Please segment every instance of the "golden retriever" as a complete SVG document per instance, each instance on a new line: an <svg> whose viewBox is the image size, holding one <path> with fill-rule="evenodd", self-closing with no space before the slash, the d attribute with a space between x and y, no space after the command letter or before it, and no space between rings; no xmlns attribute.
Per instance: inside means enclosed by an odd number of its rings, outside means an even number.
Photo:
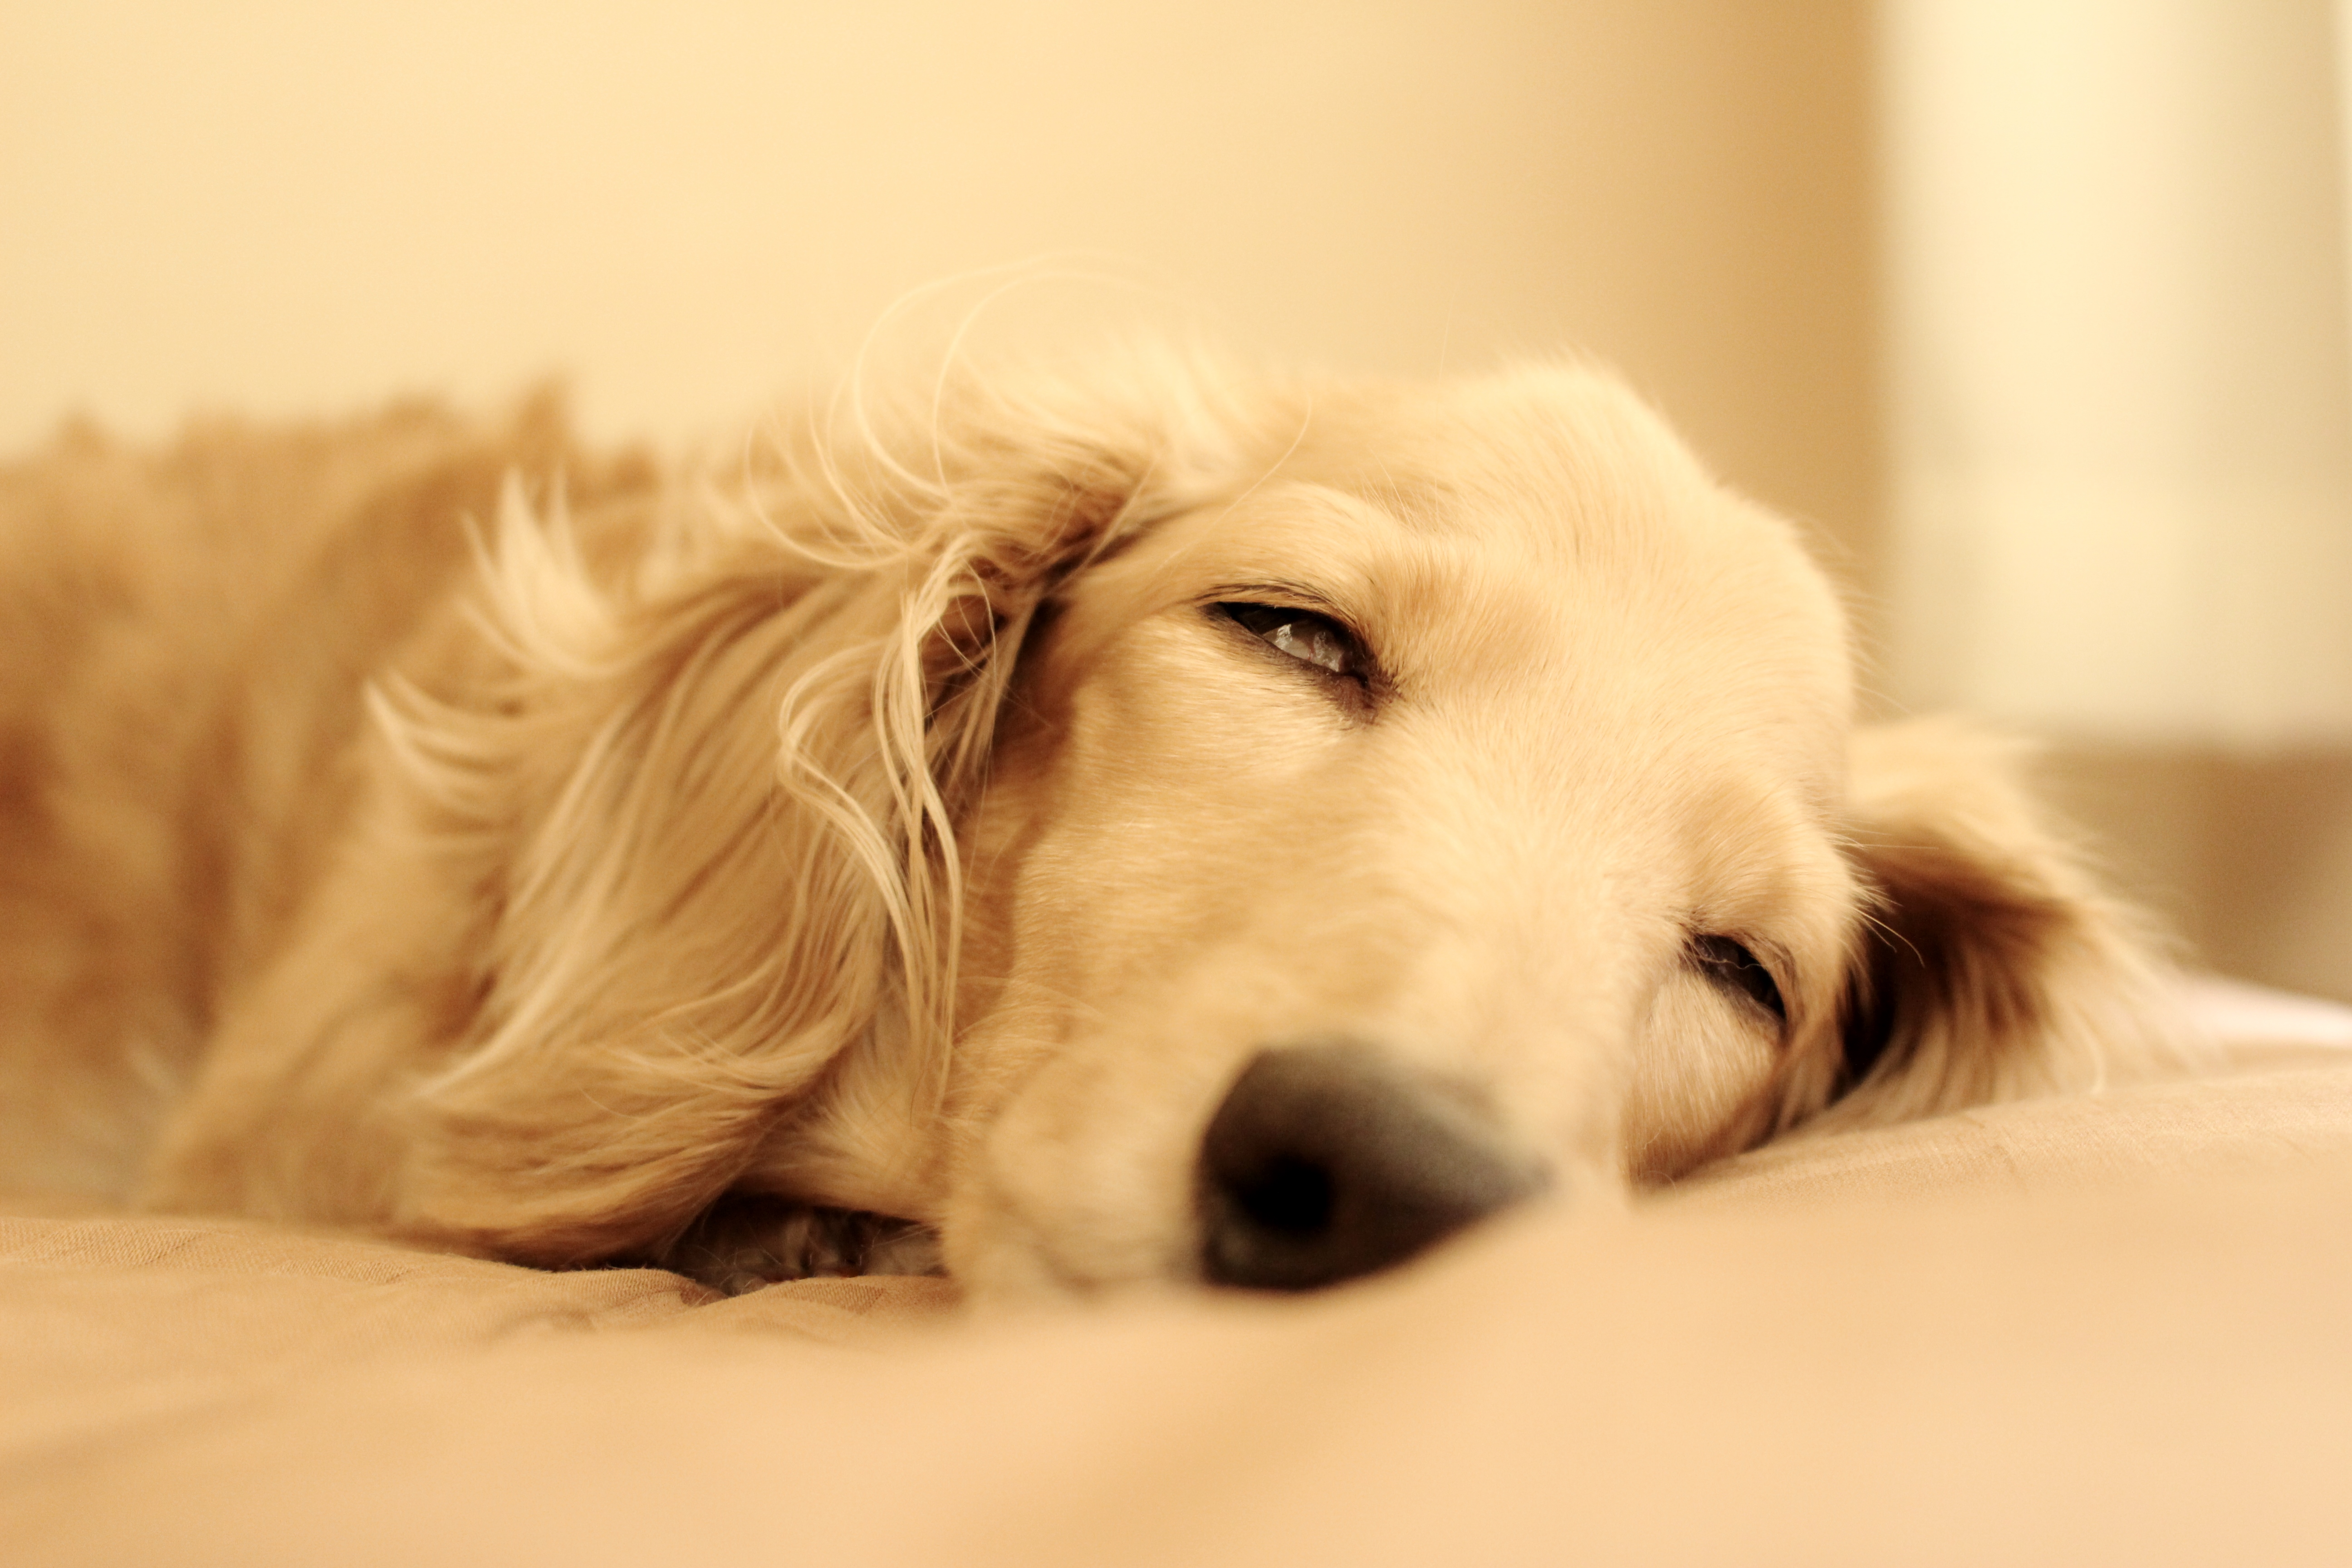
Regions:
<svg viewBox="0 0 2352 1568"><path fill-rule="evenodd" d="M364 1226L535 1265L661 1259L734 1286L813 1269L926 1268L934 1231L950 1273L999 1295L1183 1281L1297 1289L1370 1273L1525 1197L1597 1205L1791 1130L1883 1121L2095 1080L2163 1049L2170 1007L2158 964L2021 794L2004 748L1947 724L1853 731L1852 658L1840 602L1785 524L1714 480L1643 405L1602 373L1551 364L1427 386L1261 376L1167 350L1046 372L942 377L889 418L820 407L737 467L696 472L577 450L543 404L486 429L420 405L331 429L204 425L149 453L74 428L0 480L0 1180L190 1209Z"/></svg>

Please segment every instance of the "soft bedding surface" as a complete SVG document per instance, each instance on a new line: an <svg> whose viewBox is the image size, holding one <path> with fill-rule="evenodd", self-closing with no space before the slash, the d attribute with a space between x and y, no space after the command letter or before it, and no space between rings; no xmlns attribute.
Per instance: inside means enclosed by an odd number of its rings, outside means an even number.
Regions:
<svg viewBox="0 0 2352 1568"><path fill-rule="evenodd" d="M240 1222L17 1212L0 1220L0 1539L8 1563L2321 1563L2352 1553L2352 1052L2329 1044L2325 1010L2296 1028L2237 1020L2231 1066L2213 1078L1984 1110L1909 1127L1785 1144L1731 1163L1625 1216L1530 1214L1384 1280L1303 1301L1160 1299L1024 1319L973 1318L939 1280L807 1281L728 1300L653 1270L544 1273Z"/></svg>

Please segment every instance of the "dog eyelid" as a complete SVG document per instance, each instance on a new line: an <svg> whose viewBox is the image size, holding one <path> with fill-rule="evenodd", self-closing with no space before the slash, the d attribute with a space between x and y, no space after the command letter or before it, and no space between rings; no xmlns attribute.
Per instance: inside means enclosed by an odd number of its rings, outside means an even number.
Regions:
<svg viewBox="0 0 2352 1568"><path fill-rule="evenodd" d="M1694 964L1717 984L1740 994L1785 1025L1789 1016L1785 998L1772 971L1755 956L1748 947L1732 937L1709 934L1692 937L1688 949Z"/></svg>
<svg viewBox="0 0 2352 1568"><path fill-rule="evenodd" d="M1333 616L1291 606L1236 601L1220 601L1211 607L1277 651L1297 661L1361 683L1370 678L1372 661L1359 638Z"/></svg>

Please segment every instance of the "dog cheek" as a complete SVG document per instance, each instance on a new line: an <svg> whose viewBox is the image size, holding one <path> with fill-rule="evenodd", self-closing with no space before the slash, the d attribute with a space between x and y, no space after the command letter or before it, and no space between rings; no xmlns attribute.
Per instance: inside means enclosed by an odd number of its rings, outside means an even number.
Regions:
<svg viewBox="0 0 2352 1568"><path fill-rule="evenodd" d="M1681 973L1668 976L1636 1037L1622 1120L1623 1170L1636 1186L1666 1183L1752 1142L1750 1113L1770 1089L1781 1053L1776 1033L1697 975Z"/></svg>
<svg viewBox="0 0 2352 1568"><path fill-rule="evenodd" d="M942 1257L948 1274L958 1282L969 1301L983 1310L994 1310L1066 1299L1077 1293L1076 1284L1048 1267L1037 1237L994 1193L981 1185L961 1186L950 1198L940 1231Z"/></svg>
<svg viewBox="0 0 2352 1568"><path fill-rule="evenodd" d="M1014 1092L987 1127L971 1139L950 1194L942 1237L950 1271L982 1300L1009 1301L1180 1281L1193 1274L1196 1246L1191 1196L1193 1132L1190 1097L1126 1081L1081 1047L1066 1049Z"/></svg>

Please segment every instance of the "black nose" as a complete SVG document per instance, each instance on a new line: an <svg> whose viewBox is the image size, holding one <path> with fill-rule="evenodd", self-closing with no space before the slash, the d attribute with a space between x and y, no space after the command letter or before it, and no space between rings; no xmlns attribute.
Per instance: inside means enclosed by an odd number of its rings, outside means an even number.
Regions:
<svg viewBox="0 0 2352 1568"><path fill-rule="evenodd" d="M1336 1283L1393 1265L1472 1222L1531 1194L1545 1184L1540 1169L1500 1151L1495 1132L1465 1094L1452 1085L1420 1077L1360 1047L1326 1044L1265 1049L1249 1063L1214 1113L1202 1142L1199 1184L1204 1274L1212 1282L1255 1289L1302 1290Z"/></svg>

